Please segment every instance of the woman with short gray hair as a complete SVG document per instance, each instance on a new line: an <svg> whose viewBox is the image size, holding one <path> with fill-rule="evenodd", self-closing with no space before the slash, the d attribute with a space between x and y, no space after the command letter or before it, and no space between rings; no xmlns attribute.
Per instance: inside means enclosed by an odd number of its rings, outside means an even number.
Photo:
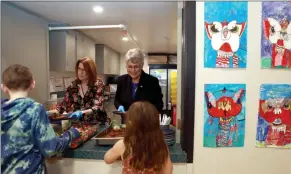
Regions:
<svg viewBox="0 0 291 174"><path fill-rule="evenodd" d="M151 103L161 112L163 107L163 94L162 94L158 79L148 74L143 71L144 59L144 53L139 49L135 48L128 51L125 57L126 58L126 62L127 74L123 75L118 78L116 95L114 104L118 111L124 112L128 110L131 104L137 101L147 101Z"/></svg>
<svg viewBox="0 0 291 174"><path fill-rule="evenodd" d="M128 64L128 62L133 62L131 63L137 64L141 66L145 65L144 64L144 55L141 50L135 48L130 50L129 50L126 55L125 58L126 56L126 64Z"/></svg>

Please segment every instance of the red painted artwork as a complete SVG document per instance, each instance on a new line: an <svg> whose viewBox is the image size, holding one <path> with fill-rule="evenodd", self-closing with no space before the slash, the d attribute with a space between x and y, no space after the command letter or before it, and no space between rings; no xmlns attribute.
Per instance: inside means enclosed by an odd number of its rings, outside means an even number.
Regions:
<svg viewBox="0 0 291 174"><path fill-rule="evenodd" d="M266 137L265 142L265 146L284 146L291 143L291 98L289 99L276 99L260 100L259 115L269 124L269 128Z"/></svg>

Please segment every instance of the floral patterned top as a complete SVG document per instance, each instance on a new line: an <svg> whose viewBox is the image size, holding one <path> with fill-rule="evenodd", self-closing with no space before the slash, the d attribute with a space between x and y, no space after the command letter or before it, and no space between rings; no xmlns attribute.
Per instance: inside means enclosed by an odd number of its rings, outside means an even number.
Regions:
<svg viewBox="0 0 291 174"><path fill-rule="evenodd" d="M98 78L94 85L90 85L89 84L88 89L83 98L82 97L80 93L80 88L76 80L72 82L72 84L67 88L63 102L57 105L57 109L61 115L64 111L69 112L75 112L73 111L92 109L93 113L87 116L83 117L83 121L84 120L94 123L98 122L100 123L104 123L108 120L106 112L105 112L103 104L104 100L104 94L105 86L102 80Z"/></svg>

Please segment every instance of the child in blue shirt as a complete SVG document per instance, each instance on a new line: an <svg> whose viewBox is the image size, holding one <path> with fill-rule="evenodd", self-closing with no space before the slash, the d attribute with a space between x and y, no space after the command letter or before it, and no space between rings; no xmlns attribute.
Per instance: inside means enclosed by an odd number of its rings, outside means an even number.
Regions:
<svg viewBox="0 0 291 174"><path fill-rule="evenodd" d="M1 102L1 173L6 174L10 173L21 174L39 174L46 173L45 166L45 157L51 157L62 152L68 148L73 139L81 136L77 129L72 128L64 133L63 136L56 136L45 110L42 105L30 98L28 96L29 91L35 87L35 82L29 69L21 65L12 65L5 70L2 74L2 82L1 87L3 92L9 94L9 99L3 100Z"/></svg>

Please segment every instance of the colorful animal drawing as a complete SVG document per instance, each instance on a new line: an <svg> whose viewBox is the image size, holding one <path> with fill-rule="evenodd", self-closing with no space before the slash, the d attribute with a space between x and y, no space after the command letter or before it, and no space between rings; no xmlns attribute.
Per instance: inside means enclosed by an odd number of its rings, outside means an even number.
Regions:
<svg viewBox="0 0 291 174"><path fill-rule="evenodd" d="M286 1L263 1L262 4L262 27L261 32L262 30L261 39L261 62L262 68L287 68L291 69L291 23L290 25L291 19L291 6L290 2Z"/></svg>
<svg viewBox="0 0 291 174"><path fill-rule="evenodd" d="M238 89L240 90L236 91L233 97L222 95L220 98L216 99L213 94L213 93L209 91L205 91L205 98L207 109L208 115L209 113L210 118L208 121L209 124L212 124L213 120L213 118L217 118L219 119L218 124L218 130L216 136L216 146L219 147L229 147L233 146L233 141L237 141L238 131L238 121L236 117L241 113L243 107L242 103L242 99L244 95L245 91L245 89ZM220 91L224 94L228 91L225 87L224 89Z"/></svg>
<svg viewBox="0 0 291 174"><path fill-rule="evenodd" d="M270 17L263 20L263 27L264 35L269 41L272 45L271 60L271 66L272 68L276 67L291 68L291 26L290 19L287 19L287 17L285 17L279 21L275 19Z"/></svg>
<svg viewBox="0 0 291 174"><path fill-rule="evenodd" d="M259 123L259 125L263 124L263 121L267 122L268 126L263 127L258 125L257 132L258 135L256 140L263 141L265 146L286 146L287 144L291 144L291 98L270 98L266 100L260 100L259 113L259 115L260 119L264 119Z"/></svg>
<svg viewBox="0 0 291 174"><path fill-rule="evenodd" d="M239 48L240 46L240 38L242 34L244 31L246 24L246 22L241 23L237 23L236 19L229 22L227 21L220 22L216 21L209 23L205 22L205 26L208 38L211 40L211 45L214 50L217 51L216 63L216 67L221 68L228 68L230 65L230 58L234 59L233 60L233 67L236 68L238 67L239 57L235 54Z"/></svg>

